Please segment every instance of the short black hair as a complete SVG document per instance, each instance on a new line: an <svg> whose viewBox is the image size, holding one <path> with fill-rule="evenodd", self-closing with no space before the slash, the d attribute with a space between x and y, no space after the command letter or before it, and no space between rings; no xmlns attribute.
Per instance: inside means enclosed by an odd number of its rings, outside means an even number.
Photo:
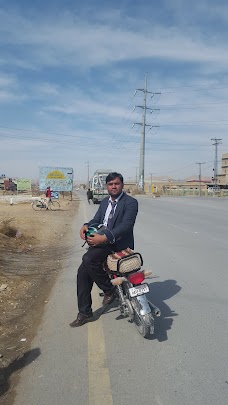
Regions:
<svg viewBox="0 0 228 405"><path fill-rule="evenodd" d="M115 172L111 172L111 174L110 172L106 178L106 184L111 181L115 179L115 178L119 178L122 183L124 183L123 176L119 173Z"/></svg>

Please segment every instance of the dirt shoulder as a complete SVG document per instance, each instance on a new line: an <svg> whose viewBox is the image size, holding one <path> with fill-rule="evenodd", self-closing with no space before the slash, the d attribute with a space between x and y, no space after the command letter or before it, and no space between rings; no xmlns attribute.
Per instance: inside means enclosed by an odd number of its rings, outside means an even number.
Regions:
<svg viewBox="0 0 228 405"><path fill-rule="evenodd" d="M10 393L16 382L16 372L38 356L40 353L30 353L29 348L41 319L48 297L57 275L62 269L64 261L70 254L73 247L73 238L72 219L77 213L80 202L76 199L71 200L67 197L60 200L61 207L60 211L34 211L29 203L11 205L7 203L0 203L0 328L0 403L3 399L5 404L10 404Z"/></svg>

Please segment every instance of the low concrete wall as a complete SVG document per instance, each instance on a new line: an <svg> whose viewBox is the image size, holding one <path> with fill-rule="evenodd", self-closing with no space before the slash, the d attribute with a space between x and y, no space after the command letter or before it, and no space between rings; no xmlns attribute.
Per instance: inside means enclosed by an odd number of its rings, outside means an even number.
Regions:
<svg viewBox="0 0 228 405"><path fill-rule="evenodd" d="M31 195L8 195L6 196L0 196L0 204L1 202L4 203L14 204L23 203L30 203L35 200L39 199L39 197L34 197Z"/></svg>

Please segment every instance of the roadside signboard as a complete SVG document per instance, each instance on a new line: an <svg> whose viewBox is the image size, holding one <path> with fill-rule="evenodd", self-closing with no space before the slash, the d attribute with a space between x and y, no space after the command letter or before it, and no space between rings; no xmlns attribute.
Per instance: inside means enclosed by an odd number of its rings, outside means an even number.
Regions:
<svg viewBox="0 0 228 405"><path fill-rule="evenodd" d="M59 167L40 167L39 170L39 187L41 191L45 190L49 185L53 191L72 191L73 189L73 168Z"/></svg>
<svg viewBox="0 0 228 405"><path fill-rule="evenodd" d="M31 180L29 179L18 179L17 182L17 191L30 191L31 189Z"/></svg>
<svg viewBox="0 0 228 405"><path fill-rule="evenodd" d="M59 197L59 192L52 191L51 194L51 198L56 199L60 198Z"/></svg>

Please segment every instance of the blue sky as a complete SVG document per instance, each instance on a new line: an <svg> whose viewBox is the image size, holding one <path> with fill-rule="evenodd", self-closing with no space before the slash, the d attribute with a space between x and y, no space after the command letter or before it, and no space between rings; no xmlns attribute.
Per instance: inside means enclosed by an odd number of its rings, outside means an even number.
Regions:
<svg viewBox="0 0 228 405"><path fill-rule="evenodd" d="M141 122L142 109L133 107L143 104L143 93L138 91L134 97L135 90L144 86L144 74L148 71L148 90L161 95L148 95L148 105L154 112L147 114L147 123L153 126L146 134L145 177L149 178L151 172L155 176L182 178L198 174L198 162L206 162L202 167L202 176L212 176L215 149L210 138L222 138L218 156L228 152L228 5L226 1L142 0L104 1L100 0L70 1L0 1L0 172L9 176L38 177L38 166L58 166L73 167L77 181L85 181L87 177L87 161L90 161L90 173L99 168L108 168L121 172L126 180L134 179L139 165L140 135L141 127L136 125L132 128L133 122Z"/></svg>

